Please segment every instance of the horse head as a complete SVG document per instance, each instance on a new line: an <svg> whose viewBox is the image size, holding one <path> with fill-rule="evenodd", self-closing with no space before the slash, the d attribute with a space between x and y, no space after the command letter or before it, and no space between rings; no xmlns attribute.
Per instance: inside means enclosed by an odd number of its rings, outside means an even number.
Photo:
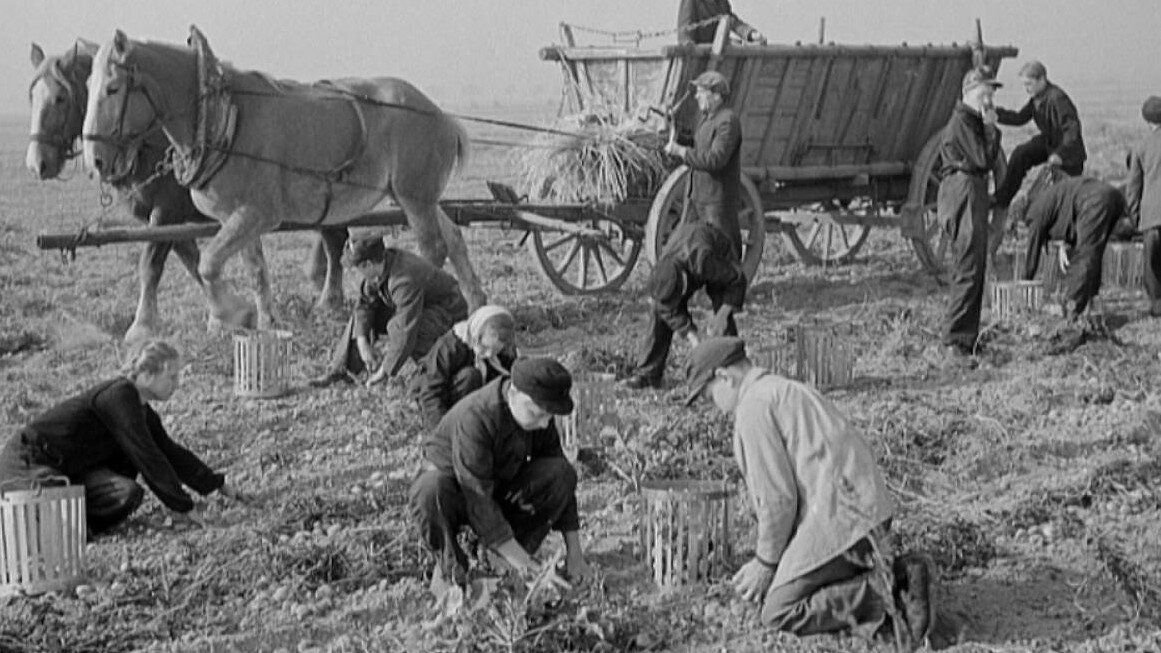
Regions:
<svg viewBox="0 0 1161 653"><path fill-rule="evenodd" d="M149 139L163 132L172 139L171 127L166 121L176 121L187 115L170 113L171 94L183 91L191 95L197 92L192 63L185 62L189 70L176 69L174 64L181 65L179 49L161 44L131 41L122 30L117 30L112 40L101 46L94 58L88 85L88 100L82 134L84 164L106 181L115 182L132 174L141 148ZM166 80L167 86L160 85L158 79Z"/></svg>
<svg viewBox="0 0 1161 653"><path fill-rule="evenodd" d="M87 97L86 83L91 71L92 60L99 46L79 38L74 46L59 56L47 56L37 44L32 44L31 58L34 74L29 87L29 97L31 108L30 140L26 157L26 167L41 180L59 177L66 161L78 155L73 145L81 134Z"/></svg>
<svg viewBox="0 0 1161 653"><path fill-rule="evenodd" d="M1043 164L1030 169L1022 181L1021 187L1011 202L1008 213L1009 219L1013 223L1025 223L1028 209L1037 199L1055 183L1065 177L1065 173L1054 166Z"/></svg>

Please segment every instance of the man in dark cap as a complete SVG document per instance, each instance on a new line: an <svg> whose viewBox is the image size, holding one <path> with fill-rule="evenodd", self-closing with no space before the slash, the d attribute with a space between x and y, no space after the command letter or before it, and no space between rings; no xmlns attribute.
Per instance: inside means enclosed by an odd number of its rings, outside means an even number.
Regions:
<svg viewBox="0 0 1161 653"><path fill-rule="evenodd" d="M1146 289L1150 301L1149 315L1161 318L1161 97L1151 96L1145 102L1142 108L1142 115L1151 132L1132 150L1129 160L1129 177L1126 193L1129 214L1137 219L1138 229L1144 236L1144 277Z"/></svg>
<svg viewBox="0 0 1161 653"><path fill-rule="evenodd" d="M740 311L744 302L747 282L739 260L731 254L728 240L718 227L707 223L684 222L676 229L654 268L650 282L652 309L650 331L646 339L642 356L634 372L624 383L630 388L660 387L672 341L675 333L695 345L700 337L689 311L689 301L700 288L704 287L716 314L707 330L708 335L737 335L737 328L733 315Z"/></svg>
<svg viewBox="0 0 1161 653"><path fill-rule="evenodd" d="M354 376L365 370L372 371L365 384L371 386L395 375L407 359L419 360L429 351L434 343L457 322L467 318L467 304L454 278L421 257L401 249L384 247L381 237L353 240L346 255L347 264L357 269L363 278L355 311L335 347L326 373L309 381L314 387L324 387L339 381L354 382ZM386 340L381 361L376 365L375 340L383 334Z"/></svg>
<svg viewBox="0 0 1161 653"><path fill-rule="evenodd" d="M1008 161L1006 174L998 183L995 193L995 204L1006 209L1020 188L1025 174L1034 166L1046 162L1072 176L1081 175L1086 157L1086 152L1082 137L1080 120L1075 106L1067 94L1048 80L1045 66L1041 62L1033 60L1023 65L1019 72L1024 88L1031 98L1019 112L996 107L996 117L999 124L1017 126L1033 121L1041 133L1014 149Z"/></svg>
<svg viewBox="0 0 1161 653"><path fill-rule="evenodd" d="M1029 223L1031 227L1023 279L1034 279L1040 264L1040 256L1049 240L1060 240L1066 245L1060 249L1062 267L1067 268L1063 296L1063 314L1066 320L1075 320L1086 310L1101 288L1103 254L1118 221L1125 213L1125 197L1118 189L1105 182L1084 176L1068 177L1050 166L1040 172L1032 172L1044 176L1028 188L1025 202L1018 197L1013 203L1013 217ZM1025 217L1019 215L1027 206Z"/></svg>
<svg viewBox="0 0 1161 653"><path fill-rule="evenodd" d="M845 631L867 638L893 632L908 651L923 643L933 626L930 563L921 556L894 557L887 537L895 506L864 435L828 400L812 387L771 373L750 363L741 338L719 337L704 340L691 352L689 405L703 395L734 420L733 450L758 520L754 555L733 577L733 586L743 599L760 604L763 623L799 635ZM875 578L894 580L891 597L877 592ZM902 623L891 623L890 613L900 614ZM880 560L892 568L883 570Z"/></svg>
<svg viewBox="0 0 1161 653"><path fill-rule="evenodd" d="M733 13L729 0L682 0L679 8L678 23L678 43L683 44L713 43L718 23L712 19L728 16L730 31L746 42L766 45L766 38L757 30Z"/></svg>
<svg viewBox="0 0 1161 653"><path fill-rule="evenodd" d="M940 152L942 164L937 200L938 219L952 239L949 274L950 295L942 340L949 362L970 364L978 335L989 243L989 206L986 177L1002 164L999 129L984 121L990 112L994 90L1000 85L984 67L967 71L962 82L962 96L941 135Z"/></svg>
<svg viewBox="0 0 1161 653"><path fill-rule="evenodd" d="M580 579L590 574L579 541L579 517L575 493L577 473L565 457L552 416L570 414L575 407L571 396L572 379L567 370L552 358L518 359L511 369L511 379L499 377L456 403L423 442L425 468L411 487L410 504L424 542L437 557L437 569L443 580L462 584L469 561L457 542L456 535L462 526L470 526L482 543L503 558L516 571L527 577L540 573L540 565L532 557L551 529L562 532L566 549L565 572L570 579Z"/></svg>
<svg viewBox="0 0 1161 653"><path fill-rule="evenodd" d="M738 213L741 203L741 149L742 135L740 123L735 113L724 103L731 92L725 76L716 71L705 71L692 82L700 114L692 148L678 143L672 137L665 147L665 152L680 159L692 169L685 207L688 213L683 220L699 220L716 225L729 237L735 257L742 258L742 242Z"/></svg>

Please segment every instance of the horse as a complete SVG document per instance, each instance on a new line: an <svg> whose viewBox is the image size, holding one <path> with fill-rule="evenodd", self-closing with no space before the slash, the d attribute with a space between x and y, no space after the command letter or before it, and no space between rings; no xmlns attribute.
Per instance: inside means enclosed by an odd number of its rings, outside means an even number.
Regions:
<svg viewBox="0 0 1161 653"><path fill-rule="evenodd" d="M98 45L79 38L74 46L61 55L47 56L39 45L33 43L30 56L34 73L29 89L31 112L30 140L26 156L26 167L40 180L58 179L68 161L79 153L72 148L81 135L84 112L87 102L87 82ZM143 141L129 174L111 183L135 218L156 226L213 222L194 207L188 190L178 184L172 174L154 175L157 164L163 160L168 143L163 134L158 133ZM126 343L146 339L157 333L158 319L157 290L169 252L174 250L197 285L203 283L198 272L199 251L195 240L171 242L147 242L141 254L138 266L139 296L134 318L124 336ZM341 230L326 232L316 241L315 249L322 252L326 259L319 269L335 276L328 281L323 274L313 275L321 293L318 304L322 309L338 312L343 303L340 256L346 233ZM311 262L320 258L316 253Z"/></svg>
<svg viewBox="0 0 1161 653"><path fill-rule="evenodd" d="M217 61L200 31L192 26L187 46L129 39L120 29L99 50L94 60L82 138L84 164L105 180L124 175L142 140L159 131L168 137L175 174L189 189L196 208L222 222L222 228L203 250L199 270L212 316L228 324L244 325L246 313L256 305L259 329L273 324L273 299L266 283L266 265L260 251L252 249L259 237L284 221L321 227L344 224L391 198L400 205L416 235L422 255L440 267L450 255L457 278L475 307L486 302L459 229L437 204L452 172L468 155L468 139L462 127L411 84L397 78L349 78L308 85L235 68ZM240 251L256 280L253 305L228 292L221 275L226 261Z"/></svg>

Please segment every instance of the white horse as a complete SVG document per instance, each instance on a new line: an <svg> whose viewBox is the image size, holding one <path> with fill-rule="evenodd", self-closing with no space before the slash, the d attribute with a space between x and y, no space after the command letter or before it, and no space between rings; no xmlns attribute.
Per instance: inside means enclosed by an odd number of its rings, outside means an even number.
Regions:
<svg viewBox="0 0 1161 653"><path fill-rule="evenodd" d="M459 230L437 204L452 172L467 154L468 140L462 128L412 85L394 78L344 79L313 85L274 80L257 72L242 72L217 63L199 31L191 27L190 47L131 40L119 29L94 57L83 135L83 155L86 166L108 180L124 175L142 141L154 132L163 132L170 141L177 179L190 187L192 200L199 210L223 223L220 232L204 247L199 268L212 316L228 324L244 325L252 306L226 290L221 276L226 261L239 251L257 279L255 295L259 328L272 324L273 302L258 238L284 221L321 227L341 225L369 211L387 199L394 199L406 214L424 256L440 267L448 256L473 308L486 302Z"/></svg>

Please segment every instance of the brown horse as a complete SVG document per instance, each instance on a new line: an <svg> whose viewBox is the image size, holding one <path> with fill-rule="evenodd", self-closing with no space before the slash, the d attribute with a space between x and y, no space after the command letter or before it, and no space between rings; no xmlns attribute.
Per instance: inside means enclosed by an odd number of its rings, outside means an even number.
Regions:
<svg viewBox="0 0 1161 653"><path fill-rule="evenodd" d="M321 226L340 225L365 213L390 197L404 209L424 256L440 267L449 254L458 277L474 306L486 302L459 230L437 204L452 171L466 155L467 138L461 127L408 82L389 78L338 80L312 86L272 79L257 72L242 72L217 63L200 33L191 27L190 47L130 40L120 29L97 53L93 64L83 136L85 165L107 179L123 176L143 139L160 130L170 140L177 175L189 185L195 206L224 225L203 251L199 269L213 316L231 324L243 324L250 305L227 291L221 279L224 263L238 252L247 252L245 259L258 281L255 294L260 328L271 324L273 303L261 254L253 248L261 234L271 231L283 221Z"/></svg>
<svg viewBox="0 0 1161 653"><path fill-rule="evenodd" d="M60 56L47 56L38 45L32 44L31 61L34 71L29 91L31 110L30 141L26 156L26 165L32 174L42 180L58 178L68 160L79 153L72 148L81 135L84 112L88 97L86 85L98 45L79 38L76 45ZM133 216L152 225L167 225L213 221L194 207L188 190L177 183L172 174L155 175L154 170L164 157L169 141L158 132L142 142L130 173L112 184ZM125 334L126 342L148 338L156 333L158 321L157 290L169 252L174 250L196 283L202 283L198 273L199 251L195 240L171 242L147 242L141 254L138 266L139 297L134 319ZM323 268L336 276L328 282L319 279L317 285L324 291L319 300L320 307L335 311L341 310L343 301L340 256L346 230L338 230L319 239L315 249L325 251L329 260Z"/></svg>

